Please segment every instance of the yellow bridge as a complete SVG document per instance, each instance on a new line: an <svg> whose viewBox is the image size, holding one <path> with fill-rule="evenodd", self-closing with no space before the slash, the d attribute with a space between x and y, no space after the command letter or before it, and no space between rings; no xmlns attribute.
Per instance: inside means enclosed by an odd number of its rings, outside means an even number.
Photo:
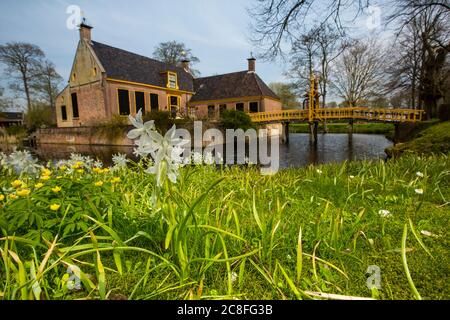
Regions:
<svg viewBox="0 0 450 320"><path fill-rule="evenodd" d="M389 122L393 123L410 122L414 122L421 121L424 111L415 109L388 109L360 107L351 107L347 108L323 108L305 109L283 110L253 113L249 114L253 122L258 123L291 122L317 122L331 120L358 120L380 122Z"/></svg>

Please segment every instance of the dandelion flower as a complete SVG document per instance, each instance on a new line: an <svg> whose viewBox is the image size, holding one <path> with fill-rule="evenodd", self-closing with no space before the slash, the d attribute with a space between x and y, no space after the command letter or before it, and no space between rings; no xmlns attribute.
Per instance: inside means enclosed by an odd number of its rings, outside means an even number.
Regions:
<svg viewBox="0 0 450 320"><path fill-rule="evenodd" d="M59 170L63 171L67 170L67 166L63 165L64 166L59 167Z"/></svg>
<svg viewBox="0 0 450 320"><path fill-rule="evenodd" d="M16 189L22 186L23 182L20 180L14 180L11 184L13 188L17 188Z"/></svg>
<svg viewBox="0 0 450 320"><path fill-rule="evenodd" d="M13 200L18 198L18 196L14 194L10 194L9 196L11 200L12 199Z"/></svg>
<svg viewBox="0 0 450 320"><path fill-rule="evenodd" d="M60 205L58 204L52 204L51 206L50 204L50 209L53 211L58 211L60 207Z"/></svg>
<svg viewBox="0 0 450 320"><path fill-rule="evenodd" d="M423 189L415 189L415 193L419 195L423 195L424 192Z"/></svg>
<svg viewBox="0 0 450 320"><path fill-rule="evenodd" d="M43 187L45 185L42 183L38 183L36 184L35 185L35 189L39 189Z"/></svg>
<svg viewBox="0 0 450 320"><path fill-rule="evenodd" d="M61 187L57 186L53 188L52 187L52 191L55 193L59 193L61 191Z"/></svg>
<svg viewBox="0 0 450 320"><path fill-rule="evenodd" d="M4 195L0 195L0 201L4 201L5 197Z"/></svg>
<svg viewBox="0 0 450 320"><path fill-rule="evenodd" d="M30 194L30 190L28 189L20 189L22 190L18 190L16 193L17 195L21 197L25 197L29 195Z"/></svg>
<svg viewBox="0 0 450 320"><path fill-rule="evenodd" d="M50 179L50 176L46 175L42 175L40 178L40 179L45 181Z"/></svg>
<svg viewBox="0 0 450 320"><path fill-rule="evenodd" d="M91 170L96 173L101 173L102 171L102 169L97 167L95 167Z"/></svg>
<svg viewBox="0 0 450 320"><path fill-rule="evenodd" d="M93 184L97 187L99 187L103 186L104 182L102 181L98 181Z"/></svg>
<svg viewBox="0 0 450 320"><path fill-rule="evenodd" d="M383 217L387 217L391 215L390 211L382 209L383 210L379 210L378 214L382 216Z"/></svg>
<svg viewBox="0 0 450 320"><path fill-rule="evenodd" d="M419 172L416 173L417 177L423 178L424 176L424 174L423 173L419 171Z"/></svg>
<svg viewBox="0 0 450 320"><path fill-rule="evenodd" d="M84 169L77 169L77 172L82 174L83 172L84 174Z"/></svg>
<svg viewBox="0 0 450 320"><path fill-rule="evenodd" d="M43 168L42 171L42 175L50 176L52 172L47 168Z"/></svg>
<svg viewBox="0 0 450 320"><path fill-rule="evenodd" d="M102 169L101 173L108 173L110 171L109 168L106 168Z"/></svg>

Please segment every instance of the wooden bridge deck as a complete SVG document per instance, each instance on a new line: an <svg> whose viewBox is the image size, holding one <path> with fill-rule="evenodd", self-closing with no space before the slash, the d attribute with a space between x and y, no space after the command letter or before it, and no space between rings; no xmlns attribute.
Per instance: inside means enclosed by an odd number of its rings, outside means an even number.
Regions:
<svg viewBox="0 0 450 320"><path fill-rule="evenodd" d="M316 109L312 112L307 109L279 110L280 111L260 112L249 114L253 122L260 123L287 122L309 122L329 120L361 120L379 122L389 122L393 123L408 122L416 122L422 120L423 110L409 109L376 109L364 107L354 107L350 108L322 108Z"/></svg>

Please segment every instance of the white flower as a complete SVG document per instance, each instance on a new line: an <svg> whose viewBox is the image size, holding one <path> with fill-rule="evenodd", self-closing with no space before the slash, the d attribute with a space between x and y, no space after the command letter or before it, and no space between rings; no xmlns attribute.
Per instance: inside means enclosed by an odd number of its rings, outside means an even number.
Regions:
<svg viewBox="0 0 450 320"><path fill-rule="evenodd" d="M192 157L192 161L195 165L199 165L203 163L203 157L201 153L197 152L193 152Z"/></svg>
<svg viewBox="0 0 450 320"><path fill-rule="evenodd" d="M421 234L425 236L431 237L435 236L434 234L429 231L425 230L421 230Z"/></svg>
<svg viewBox="0 0 450 320"><path fill-rule="evenodd" d="M183 159L181 156L183 152L181 145L186 144L188 141L175 137L176 131L175 124L165 135L164 137L157 132L152 131L150 135L154 143L153 147L154 147L153 153L155 153L154 164L145 171L152 174L155 174L157 183L158 186L162 186L166 177L172 182L176 184L178 173L178 169L182 163Z"/></svg>
<svg viewBox="0 0 450 320"><path fill-rule="evenodd" d="M37 159L34 159L29 151L25 150L26 151L21 151L14 149L14 151L10 154L6 160L4 160L6 167L12 168L17 174L25 173L31 175L35 175L41 170L42 166L38 164Z"/></svg>
<svg viewBox="0 0 450 320"><path fill-rule="evenodd" d="M292 256L289 254L288 253L287 258L288 260L292 260Z"/></svg>
<svg viewBox="0 0 450 320"><path fill-rule="evenodd" d="M210 165L214 164L214 158L211 152L209 152L204 155L204 159L203 159L205 164Z"/></svg>
<svg viewBox="0 0 450 320"><path fill-rule="evenodd" d="M390 211L382 209L383 210L379 210L378 214L382 216L383 217L387 217L391 215Z"/></svg>
<svg viewBox="0 0 450 320"><path fill-rule="evenodd" d="M356 177L354 175L350 175L349 177L350 179L354 179Z"/></svg>
<svg viewBox="0 0 450 320"><path fill-rule="evenodd" d="M97 168L102 168L103 166L103 165L102 161L98 160L97 159L94 163L94 167Z"/></svg>
<svg viewBox="0 0 450 320"><path fill-rule="evenodd" d="M371 238L369 238L368 241L371 246L375 245L374 244L374 240Z"/></svg>
<svg viewBox="0 0 450 320"><path fill-rule="evenodd" d="M136 129L133 129L128 132L127 136L128 138L133 140L138 138L144 135L149 134L155 130L155 126L153 120L143 123L142 114L142 110L141 108L134 119L131 115L129 115L129 119L131 123Z"/></svg>
<svg viewBox="0 0 450 320"><path fill-rule="evenodd" d="M232 272L231 275L231 281L232 283L236 281L238 278L238 274L236 272Z"/></svg>
<svg viewBox="0 0 450 320"><path fill-rule="evenodd" d="M423 173L419 171L419 172L416 173L417 177L423 178L424 176L424 174Z"/></svg>
<svg viewBox="0 0 450 320"><path fill-rule="evenodd" d="M121 154L119 153L112 156L112 160L114 165L113 167L114 169L118 169L123 168L127 166L128 159L127 159L125 154Z"/></svg>
<svg viewBox="0 0 450 320"><path fill-rule="evenodd" d="M216 155L218 165L219 164L223 164L223 160L224 160L221 154L222 153L217 152Z"/></svg>
<svg viewBox="0 0 450 320"><path fill-rule="evenodd" d="M322 174L323 173L322 170L318 169L316 169L316 171L318 174Z"/></svg>
<svg viewBox="0 0 450 320"><path fill-rule="evenodd" d="M424 192L423 189L415 189L415 193L419 195L423 195Z"/></svg>

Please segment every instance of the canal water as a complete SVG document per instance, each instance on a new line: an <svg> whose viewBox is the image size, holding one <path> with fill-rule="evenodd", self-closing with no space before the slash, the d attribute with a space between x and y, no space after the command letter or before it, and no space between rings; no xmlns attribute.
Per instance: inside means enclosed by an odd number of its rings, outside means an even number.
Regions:
<svg viewBox="0 0 450 320"><path fill-rule="evenodd" d="M312 143L308 134L295 133L291 133L289 144L281 144L279 149L280 151L280 168L299 167L311 164L320 164L325 163L369 159L385 159L386 157L384 150L392 145L392 142L386 139L384 135L368 134L319 134L316 143ZM77 145L62 145L49 144L42 145L35 149L30 149L34 155L44 161L63 159L69 158L71 153L79 153L83 155L89 155L100 160L106 165L111 164L112 155L119 153L126 154L131 158L135 160L132 147L120 146L99 146ZM0 146L0 151L8 151L5 146Z"/></svg>

